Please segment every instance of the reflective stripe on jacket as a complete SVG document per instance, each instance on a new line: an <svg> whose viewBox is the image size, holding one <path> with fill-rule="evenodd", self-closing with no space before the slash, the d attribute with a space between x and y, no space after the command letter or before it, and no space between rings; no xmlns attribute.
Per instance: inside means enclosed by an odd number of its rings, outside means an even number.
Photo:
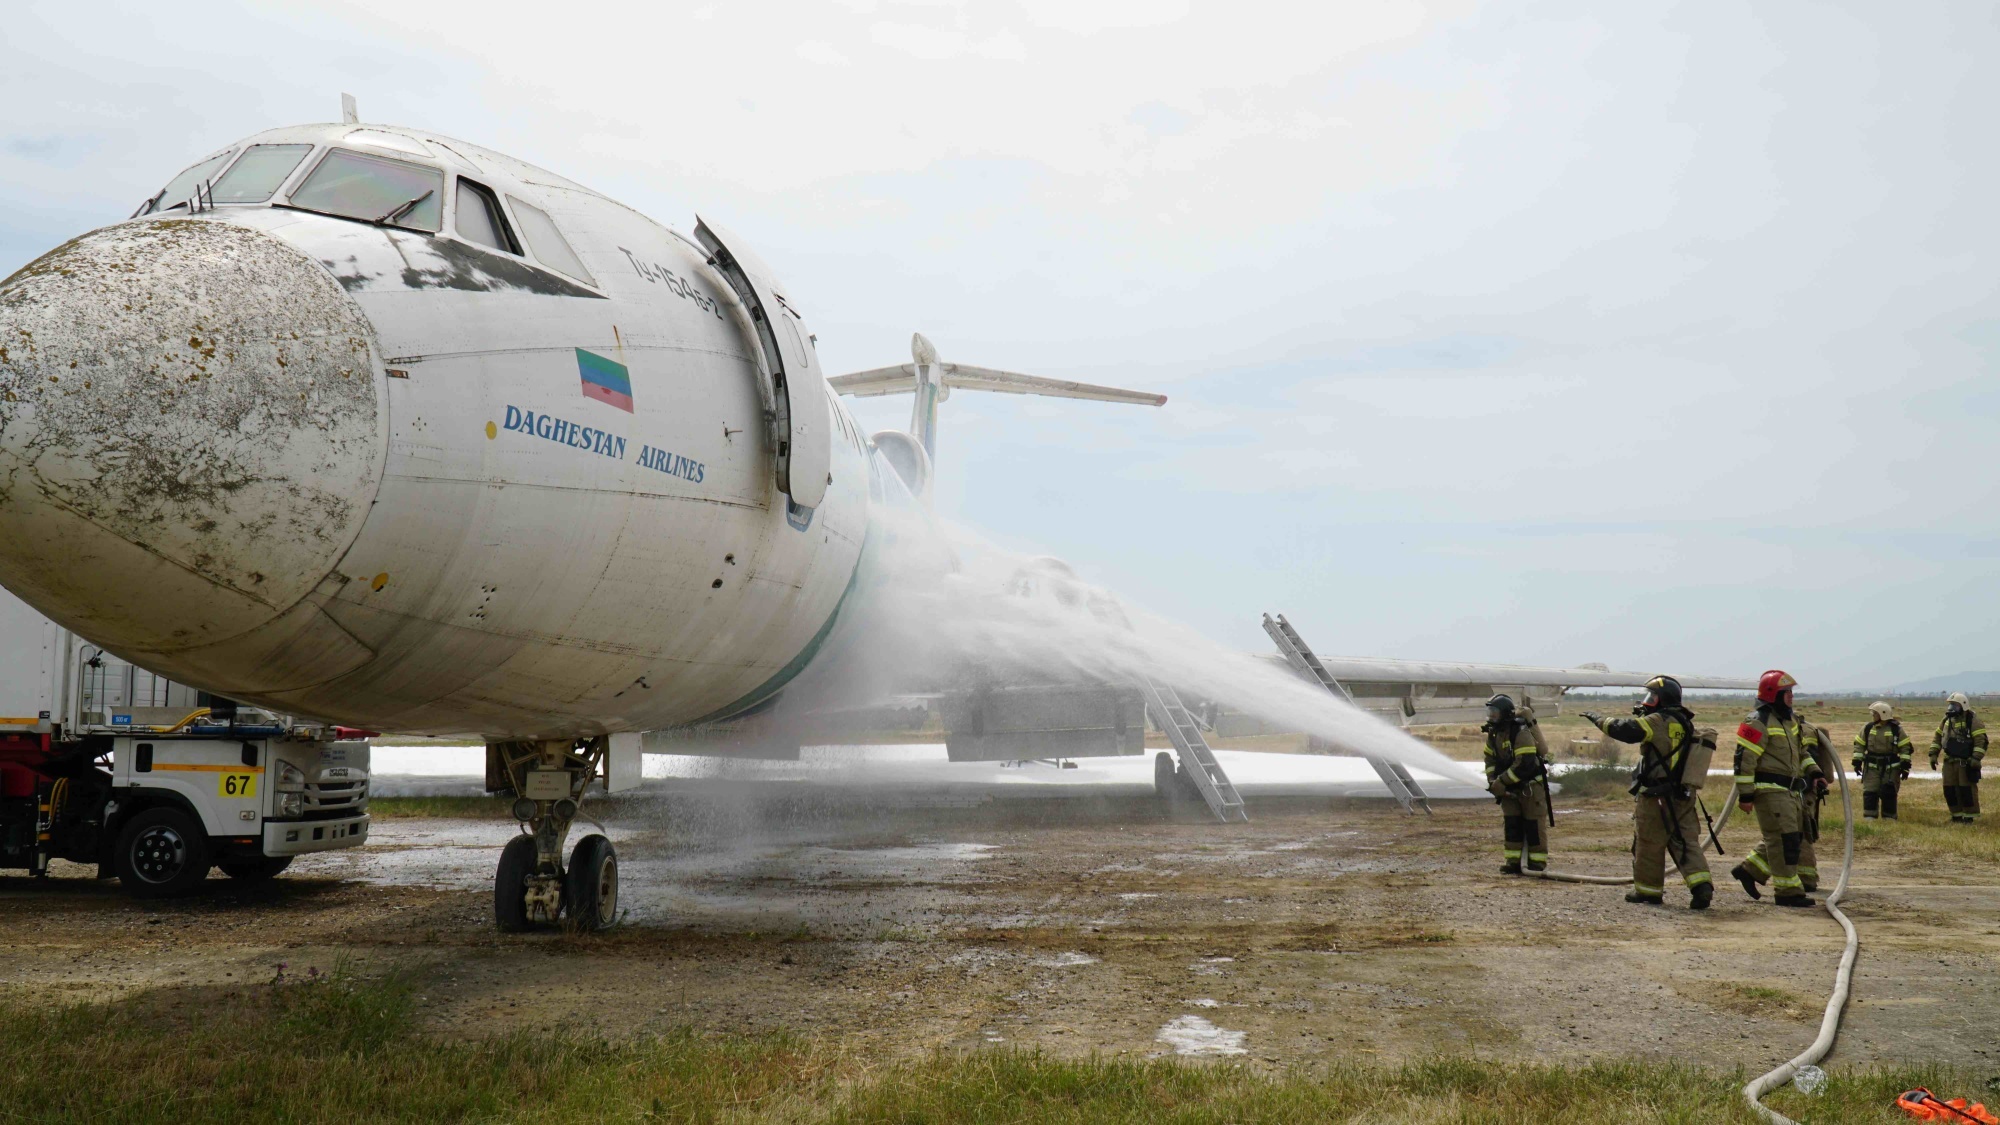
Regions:
<svg viewBox="0 0 2000 1125"><path fill-rule="evenodd" d="M1536 721L1529 719L1512 724L1511 733L1505 728L1488 730L1484 751L1485 774L1490 781L1496 779L1511 787L1545 773L1545 743Z"/></svg>
<svg viewBox="0 0 2000 1125"><path fill-rule="evenodd" d="M1853 743L1856 755L1879 764L1886 764L1894 760L1908 763L1913 753L1912 743L1897 720L1879 721L1870 721L1855 737Z"/></svg>
<svg viewBox="0 0 2000 1125"><path fill-rule="evenodd" d="M1933 756L1941 750L1950 757L1983 757L1988 745L1986 729L1973 712L1967 710L1955 715L1947 715L1934 733L1932 750Z"/></svg>
<svg viewBox="0 0 2000 1125"><path fill-rule="evenodd" d="M1797 718L1783 719L1773 709L1760 708L1740 723L1736 737L1735 774L1739 801L1752 801L1757 791L1786 791L1806 775L1807 756L1801 722Z"/></svg>

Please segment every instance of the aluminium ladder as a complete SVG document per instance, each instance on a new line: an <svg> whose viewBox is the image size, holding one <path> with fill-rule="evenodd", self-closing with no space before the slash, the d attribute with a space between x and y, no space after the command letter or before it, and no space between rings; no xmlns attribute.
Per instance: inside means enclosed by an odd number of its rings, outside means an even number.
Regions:
<svg viewBox="0 0 2000 1125"><path fill-rule="evenodd" d="M1174 745L1182 769L1194 783L1211 810L1223 822L1249 820L1242 799L1215 757L1196 721L1172 687L1143 676L1140 681L1148 712Z"/></svg>
<svg viewBox="0 0 2000 1125"><path fill-rule="evenodd" d="M1268 613L1263 616L1263 627L1287 662L1299 673L1351 705L1355 702L1351 692L1330 673L1282 613L1274 617ZM1424 791L1402 763L1362 754L1406 813L1413 813L1413 800L1428 814L1433 812Z"/></svg>

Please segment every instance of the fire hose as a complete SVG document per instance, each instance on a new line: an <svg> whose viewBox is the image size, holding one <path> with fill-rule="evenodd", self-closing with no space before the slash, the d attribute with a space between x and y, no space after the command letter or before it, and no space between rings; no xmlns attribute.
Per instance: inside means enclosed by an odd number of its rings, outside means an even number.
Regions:
<svg viewBox="0 0 2000 1125"><path fill-rule="evenodd" d="M1790 1081L1801 1068L1817 1063L1831 1050L1851 988L1852 973L1858 954L1858 936L1855 926L1838 905L1845 895L1851 874L1854 845L1853 801L1845 770L1836 758L1834 766L1840 781L1844 820L1844 857L1840 876L1834 890L1823 901L1827 909L1845 932L1845 946L1836 974L1834 986L1823 1015L1819 1035L1805 1051L1782 1065L1754 1079L1743 1088L1742 1094L1752 1109L1773 1125L1798 1125L1790 1119L1762 1105L1760 1099L1766 1093Z"/></svg>
<svg viewBox="0 0 2000 1125"><path fill-rule="evenodd" d="M1854 924L1838 905L1845 895L1851 874L1854 849L1853 802L1846 771L1836 758L1834 765L1840 783L1844 822L1844 855L1839 880L1822 903L1845 932L1845 946L1821 1023L1819 1035L1806 1050L1780 1066L1752 1080L1741 1091L1751 1109L1773 1125L1795 1125L1799 1124L1760 1103L1761 1096L1791 1081L1800 1069L1817 1063L1830 1052L1851 990L1852 974L1858 954L1858 935ZM1631 884L1631 877L1580 875L1546 870L1531 873L1549 881L1605 885ZM1724 804L1721 819L1712 826L1711 834L1719 834L1737 805L1732 801Z"/></svg>

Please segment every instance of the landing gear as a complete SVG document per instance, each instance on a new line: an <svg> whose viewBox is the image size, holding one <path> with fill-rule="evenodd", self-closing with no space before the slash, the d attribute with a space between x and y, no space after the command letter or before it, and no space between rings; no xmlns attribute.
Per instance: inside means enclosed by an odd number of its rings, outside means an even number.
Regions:
<svg viewBox="0 0 2000 1125"><path fill-rule="evenodd" d="M610 741L603 736L587 740L546 740L488 745L488 789L515 793L513 812L525 831L504 847L495 877L494 912L496 927L503 932L520 932L565 920L572 928L589 933L611 927L616 922L618 877L615 851L606 836L593 833L579 840L566 867L562 849L588 785L603 776Z"/></svg>
<svg viewBox="0 0 2000 1125"><path fill-rule="evenodd" d="M519 835L510 840L502 851L495 880L494 911L496 926L501 932L516 933L531 929L531 923L526 904L527 880L534 874L536 850L533 836Z"/></svg>
<svg viewBox="0 0 2000 1125"><path fill-rule="evenodd" d="M1165 750L1156 752L1154 763L1154 780L1156 796L1163 810L1171 816L1203 803L1203 799L1192 778L1177 766L1175 754Z"/></svg>
<svg viewBox="0 0 2000 1125"><path fill-rule="evenodd" d="M592 932L608 928L617 920L618 892L618 869L615 851L607 837L591 833L580 840L571 854L565 885L569 923L579 931Z"/></svg>

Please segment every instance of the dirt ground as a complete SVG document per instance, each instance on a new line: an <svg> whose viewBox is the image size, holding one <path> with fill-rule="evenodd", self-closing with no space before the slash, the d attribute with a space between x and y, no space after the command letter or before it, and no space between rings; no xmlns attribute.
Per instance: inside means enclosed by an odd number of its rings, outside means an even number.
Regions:
<svg viewBox="0 0 2000 1125"><path fill-rule="evenodd" d="M663 800L596 804L621 852L626 923L611 934L498 936L491 923L489 877L510 825L479 819L381 819L367 848L305 859L269 887L247 888L218 876L194 899L143 905L67 866L52 881L0 878L0 988L47 998L101 999L160 985L239 985L349 962L364 973L402 968L420 976L420 1010L438 1031L469 1035L570 1025L616 1036L686 1027L709 1031L788 1029L902 1056L935 1047L1036 1046L1055 1053L1222 1054L1280 1066L1343 1056L1381 1062L1448 1052L1555 1059L1663 1054L1724 1068L1773 1066L1811 1041L1842 941L1826 913L1782 911L1744 897L1717 858L1717 906L1694 914L1677 888L1664 909L1626 905L1622 890L1500 877L1498 815L1488 802L1442 803L1433 816L1405 816L1387 801L1257 801L1249 825L1169 821L1151 800L996 800L970 807L886 807L840 789L688 781ZM1930 1060L2000 1068L2000 872L1861 853L1849 908L1864 937L1854 1000L1831 1065ZM1625 870L1629 805L1558 798L1556 867L1604 875ZM1733 856L1753 843L1741 828L1724 833Z"/></svg>

